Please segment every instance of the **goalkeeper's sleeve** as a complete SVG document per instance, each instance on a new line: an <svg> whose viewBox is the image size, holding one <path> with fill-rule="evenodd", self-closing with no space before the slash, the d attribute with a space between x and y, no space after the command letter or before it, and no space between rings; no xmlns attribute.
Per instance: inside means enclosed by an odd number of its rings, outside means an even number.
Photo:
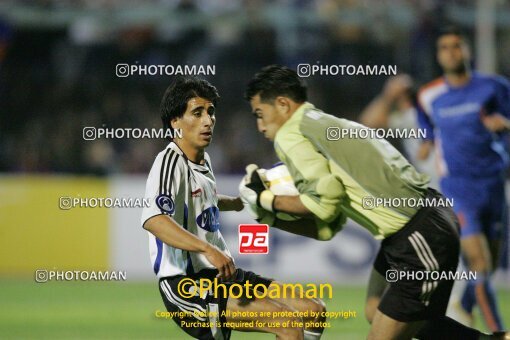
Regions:
<svg viewBox="0 0 510 340"><path fill-rule="evenodd" d="M341 202L345 198L346 194L345 188L340 178L331 172L329 162L323 155L317 152L309 140L305 138L294 138L288 137L283 144L275 143L276 150L279 157L287 166L291 175L300 194L300 198L303 204L319 219L327 223L335 221L341 213Z"/></svg>

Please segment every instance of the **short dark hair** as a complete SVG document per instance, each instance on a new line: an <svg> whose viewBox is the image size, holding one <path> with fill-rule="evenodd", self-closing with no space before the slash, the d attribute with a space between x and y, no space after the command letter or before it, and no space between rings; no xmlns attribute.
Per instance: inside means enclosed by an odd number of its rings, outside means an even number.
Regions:
<svg viewBox="0 0 510 340"><path fill-rule="evenodd" d="M465 33L461 28L455 25L449 25L441 27L437 33L436 40L437 41L442 37L446 35L455 35L459 37L467 43L469 42Z"/></svg>
<svg viewBox="0 0 510 340"><path fill-rule="evenodd" d="M248 84L244 97L249 101L257 95L260 95L261 101L266 102L272 102L277 96L284 96L288 97L297 103L301 103L307 101L307 89L305 84L299 77L296 72L284 66L278 65L270 65L261 69Z"/></svg>
<svg viewBox="0 0 510 340"><path fill-rule="evenodd" d="M216 106L219 96L217 89L207 81L205 80L194 77L179 77L167 88L161 102L160 107L161 117L164 129L168 128L172 129L170 122L172 119L182 117L186 110L188 101L195 97L200 97L209 100Z"/></svg>

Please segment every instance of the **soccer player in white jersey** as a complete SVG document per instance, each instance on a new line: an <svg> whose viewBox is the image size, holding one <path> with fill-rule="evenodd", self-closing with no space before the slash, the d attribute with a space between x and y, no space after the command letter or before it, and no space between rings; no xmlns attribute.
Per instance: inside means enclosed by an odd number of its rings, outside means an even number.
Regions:
<svg viewBox="0 0 510 340"><path fill-rule="evenodd" d="M253 286L261 284L270 289L283 286L279 283L236 267L220 230L219 210L241 210L243 205L240 199L217 194L215 178L211 168L211 161L205 149L211 142L215 124L215 107L219 96L215 87L206 81L195 78L180 78L166 90L161 105L161 112L164 127L172 129L174 137L178 128L182 133L182 138L175 138L169 144L156 158L148 177L145 196L151 200L151 205L143 210L141 223L149 233L150 255L154 272L158 276L160 293L168 311L175 313L174 321L188 334L197 339L229 339L232 329L240 331L256 331L272 333L279 339L319 339L324 328L281 327L277 328L269 327L268 321L275 322L323 322L320 312L325 312L324 304L319 299L291 298L281 296L277 298L253 298L254 294L245 294L239 298L224 296L222 289L218 289L219 295L211 291L201 295L191 289L193 280L199 285L200 279L219 280L227 286L237 283L243 285L248 281ZM291 312L312 310L317 317L300 318ZM271 312L271 317L261 318L259 312ZM290 312L278 317L272 317L274 312ZM248 312L239 316L233 317L234 312Z"/></svg>

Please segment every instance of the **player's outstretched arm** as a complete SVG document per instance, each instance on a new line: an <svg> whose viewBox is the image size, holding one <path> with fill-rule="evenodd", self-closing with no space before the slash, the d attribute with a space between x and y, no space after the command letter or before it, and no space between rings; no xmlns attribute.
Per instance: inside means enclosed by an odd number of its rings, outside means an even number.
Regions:
<svg viewBox="0 0 510 340"><path fill-rule="evenodd" d="M318 199L320 208L315 210L320 211L318 215L302 202L302 195L275 195L267 187L257 170L257 166L252 164L247 167L247 173L241 182L239 188L242 201L247 207L249 212L259 223L266 224L291 233L320 240L330 240L342 227L346 220L345 215L340 211L336 211L338 202L336 196L342 195L343 190L337 186L333 193L323 192L325 196ZM296 216L304 217L298 221L278 217L279 212ZM329 188L335 188L335 182L328 181L325 186ZM325 216L327 220L321 220L321 216ZM333 175L325 176L328 180ZM326 204L329 205L328 209L324 208ZM318 204L312 204L315 208Z"/></svg>
<svg viewBox="0 0 510 340"><path fill-rule="evenodd" d="M404 94L408 89L412 87L412 80L410 76L405 74L391 77L386 81L383 91L368 104L362 112L359 119L362 124L372 128L388 128L389 120L389 115L390 117L392 107L398 98Z"/></svg>
<svg viewBox="0 0 510 340"><path fill-rule="evenodd" d="M303 204L299 196L295 196L275 195L273 205L275 211L284 212L290 214L302 216L307 216L312 217L313 213Z"/></svg>
<svg viewBox="0 0 510 340"><path fill-rule="evenodd" d="M487 115L482 115L481 118L482 122L487 129L492 132L506 132L510 131L510 120L504 116L498 113L493 113L495 114Z"/></svg>
<svg viewBox="0 0 510 340"><path fill-rule="evenodd" d="M346 220L345 215L341 214L334 222L327 223L316 218L312 218L306 217L298 220L288 221L276 219L272 226L281 230L298 235L324 241L331 240L342 228Z"/></svg>
<svg viewBox="0 0 510 340"><path fill-rule="evenodd" d="M342 229L343 224L346 222L346 216L341 212L334 221L327 223L317 218L302 202L299 196L275 196L274 203L275 210L285 212L291 214L305 217L296 221L285 221L277 219L273 226L277 228L288 232L315 239L324 241L332 239L335 234Z"/></svg>
<svg viewBox="0 0 510 340"><path fill-rule="evenodd" d="M274 207L276 211L284 212L290 214L303 216L304 218L294 221L286 221L277 219L273 225L273 227L295 234L319 240L330 240L342 227L346 220L344 215L340 214L333 222L327 223L318 219L302 202L299 196L290 196L276 195L274 201Z"/></svg>
<svg viewBox="0 0 510 340"><path fill-rule="evenodd" d="M272 227L294 234L314 239L318 239L318 230L313 219L305 218L299 220L291 221L287 221L276 219Z"/></svg>
<svg viewBox="0 0 510 340"><path fill-rule="evenodd" d="M239 211L243 210L244 206L240 197L233 197L225 195L217 194L218 200L218 207L220 211Z"/></svg>
<svg viewBox="0 0 510 340"><path fill-rule="evenodd" d="M144 223L144 228L150 232L156 237L166 244L175 248L203 254L213 266L217 268L219 272L218 277L222 279L229 279L233 277L236 271L234 263L232 258L213 245L199 238L181 227L170 217L166 215L158 215L151 218Z"/></svg>
<svg viewBox="0 0 510 340"><path fill-rule="evenodd" d="M347 219L344 214L340 214L334 221L328 223L321 220L316 217L312 218L308 217L293 221L288 221L276 219L272 226L279 229L290 233L307 237L320 241L329 241L342 229Z"/></svg>

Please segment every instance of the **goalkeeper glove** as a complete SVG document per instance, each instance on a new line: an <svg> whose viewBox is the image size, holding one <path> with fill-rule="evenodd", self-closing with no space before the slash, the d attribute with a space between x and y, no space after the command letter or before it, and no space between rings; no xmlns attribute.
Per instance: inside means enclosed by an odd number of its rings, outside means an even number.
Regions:
<svg viewBox="0 0 510 340"><path fill-rule="evenodd" d="M256 206L261 207L270 212L274 212L274 208L273 205L275 196L267 187L261 175L263 169L259 169L257 165L251 164L246 167L246 174L241 182L239 186L240 195L242 200L252 206Z"/></svg>
<svg viewBox="0 0 510 340"><path fill-rule="evenodd" d="M243 204L253 219L262 224L267 224L273 226L276 220L276 215L272 212L266 210L260 207L256 203L256 196L251 189L245 189L242 181L240 187L240 191L242 192L241 197Z"/></svg>

